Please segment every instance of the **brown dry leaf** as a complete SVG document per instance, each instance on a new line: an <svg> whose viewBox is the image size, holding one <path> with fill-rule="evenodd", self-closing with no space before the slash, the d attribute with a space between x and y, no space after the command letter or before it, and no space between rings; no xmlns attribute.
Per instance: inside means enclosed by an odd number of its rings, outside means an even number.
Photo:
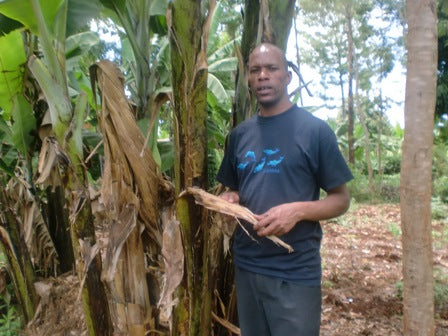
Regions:
<svg viewBox="0 0 448 336"><path fill-rule="evenodd" d="M247 208L235 203L231 203L215 195L209 193L199 188L195 187L188 187L186 191L180 194L179 197L183 196L185 192L192 195L195 199L196 203L203 206L208 209L214 211L231 216L242 219L253 225L254 225L258 222L251 211ZM293 248L288 244L284 242L276 236L267 236L267 238L271 240L275 243L287 249L289 253L293 252Z"/></svg>
<svg viewBox="0 0 448 336"><path fill-rule="evenodd" d="M35 183L40 184L52 186L54 188L61 185L61 177L57 168L59 161L66 162L70 161L66 155L65 155L57 143L56 139L52 137L46 137L43 141L41 150L39 154L38 166L37 169L39 176Z"/></svg>
<svg viewBox="0 0 448 336"><path fill-rule="evenodd" d="M105 222L110 223L110 231L105 261L105 268L102 277L108 282L116 312L117 328L128 335L145 329L145 323L151 328L155 327L146 281L146 273L145 254L141 234L145 227L155 245L146 248L152 249L150 258L156 259L152 254L158 254L162 245L158 209L159 191L167 191L170 187L162 177L158 167L135 120L131 107L124 93L123 77L117 66L109 61L101 61L91 68L91 79L96 82L101 93L101 112L98 116L100 128L103 135L105 161L101 192L101 199L106 210Z"/></svg>
<svg viewBox="0 0 448 336"><path fill-rule="evenodd" d="M99 62L91 68L91 76L92 80L97 80L98 86L101 92L102 102L102 113L100 116L101 130L104 136L105 148L108 142L114 154L118 151L124 154L128 167L118 166L117 169L129 169L131 173L133 180L129 185L135 185L135 189L142 204L139 209L139 215L148 229L157 227L158 223L158 196L159 188L166 190L172 189L167 182L162 179L160 171L150 151L145 144L145 140L136 122L127 99L124 93L123 77L116 65L109 61L105 60ZM104 195L110 194L111 190L104 190ZM145 149L142 154L141 153L141 148Z"/></svg>
<svg viewBox="0 0 448 336"><path fill-rule="evenodd" d="M211 312L213 319L219 323L223 326L233 334L237 335L241 335L240 329L230 322L229 321L219 317L213 312Z"/></svg>
<svg viewBox="0 0 448 336"><path fill-rule="evenodd" d="M131 203L129 206L125 207L119 215L119 218L110 225L109 238L104 264L104 269L102 273L102 278L109 283L113 281L118 261L124 244L127 240L131 232L135 229L137 222L137 209Z"/></svg>
<svg viewBox="0 0 448 336"><path fill-rule="evenodd" d="M15 253L15 249L13 245L9 234L3 226L0 226L0 239L1 243L5 246L3 247L6 248L11 252L15 259L17 259L17 255Z"/></svg>
<svg viewBox="0 0 448 336"><path fill-rule="evenodd" d="M93 261L100 250L99 246L97 244L91 245L90 239L83 240L79 238L79 248L82 260L83 260L83 268L82 273L80 276L82 280L80 286L77 299L80 300L84 286L85 281L87 276L87 272L90 265L92 261Z"/></svg>
<svg viewBox="0 0 448 336"><path fill-rule="evenodd" d="M44 272L51 271L55 274L59 263L57 253L54 244L47 227L34 195L30 192L31 188L27 182L22 178L17 178L9 181L5 191L7 192L13 202L14 211L17 217L17 221L22 225L20 230L23 234L27 248L30 254L31 260L34 266Z"/></svg>
<svg viewBox="0 0 448 336"><path fill-rule="evenodd" d="M55 275L59 263L57 253L52 239L37 203L32 195L30 197L30 201L23 203L21 211L23 218L23 227L25 242L32 258L33 264L43 270L52 270Z"/></svg>
<svg viewBox="0 0 448 336"><path fill-rule="evenodd" d="M184 263L184 255L182 247L182 240L180 228L180 223L175 218L172 209L165 211L162 215L162 219L164 223L162 255L164 260L165 270L163 278L163 286L158 305L160 309L160 323L166 326L170 326L171 321L172 309L179 301L173 299L174 292L181 282L183 277Z"/></svg>

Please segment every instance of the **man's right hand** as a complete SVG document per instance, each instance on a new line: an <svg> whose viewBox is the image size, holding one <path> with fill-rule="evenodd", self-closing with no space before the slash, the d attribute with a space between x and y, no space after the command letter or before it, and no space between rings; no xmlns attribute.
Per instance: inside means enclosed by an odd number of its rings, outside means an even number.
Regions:
<svg viewBox="0 0 448 336"><path fill-rule="evenodd" d="M220 195L220 197L227 201L231 203L239 203L240 198L239 197L239 193L236 191L226 191Z"/></svg>

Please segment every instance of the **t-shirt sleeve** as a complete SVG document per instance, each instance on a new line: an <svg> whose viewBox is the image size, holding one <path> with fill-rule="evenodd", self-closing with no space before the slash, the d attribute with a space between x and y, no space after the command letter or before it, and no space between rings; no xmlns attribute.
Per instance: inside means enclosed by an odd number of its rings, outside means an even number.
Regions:
<svg viewBox="0 0 448 336"><path fill-rule="evenodd" d="M320 186L323 190L327 191L344 184L353 179L353 176L339 148L335 134L327 124L321 130L321 136L319 146L319 153L318 178Z"/></svg>
<svg viewBox="0 0 448 336"><path fill-rule="evenodd" d="M235 148L235 134L232 132L229 137L229 139L224 155L222 162L217 175L217 180L225 186L233 190L239 190L238 186L238 182L236 169Z"/></svg>

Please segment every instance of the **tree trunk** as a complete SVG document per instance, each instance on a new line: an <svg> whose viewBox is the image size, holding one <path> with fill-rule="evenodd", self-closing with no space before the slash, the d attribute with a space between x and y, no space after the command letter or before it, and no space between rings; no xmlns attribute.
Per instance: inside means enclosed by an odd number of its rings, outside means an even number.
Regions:
<svg viewBox="0 0 448 336"><path fill-rule="evenodd" d="M68 194L68 202L71 206L70 212L71 238L74 252L76 256L76 268L78 276L81 282L85 278L82 291L82 299L87 327L90 335L113 335L113 329L108 302L104 286L101 280L102 263L100 254L98 252L90 262L88 252L94 247L96 243L94 227L94 220L91 209L91 204L88 191L80 185L75 184L65 190L71 190ZM77 180L79 177L69 173L67 177L69 181Z"/></svg>
<svg viewBox="0 0 448 336"><path fill-rule="evenodd" d="M36 0L31 0L31 2L39 33L39 38L45 62L34 55L30 57L27 63L29 69L37 81L48 103L54 135L61 149L60 154L64 159L63 189L65 190L70 222L72 244L76 261L76 269L80 281L85 280L82 291L82 297L87 327L90 335L111 335L113 330L108 303L101 277L101 258L98 253L89 263L85 262L89 256L83 255L86 248L93 249L96 240L95 236L94 223L84 163L82 161L83 155L82 128L88 102L86 93L80 93L73 109L67 83L67 77L64 59L60 60L58 53L63 53L65 48L63 41L65 37L65 31L56 31L57 35L63 40L53 45L53 37L45 22L40 2ZM65 28L67 6L61 8L58 24ZM83 243L83 250L79 247Z"/></svg>
<svg viewBox="0 0 448 336"><path fill-rule="evenodd" d="M401 176L401 214L402 220L404 301L404 336L433 336L435 332L434 319L433 263L431 227L431 210L430 206L432 185L431 175L433 152L433 138L434 116L436 97L437 43L437 16L436 0L407 0L408 29L407 42L408 47L406 93L405 102L405 129Z"/></svg>
<svg viewBox="0 0 448 336"><path fill-rule="evenodd" d="M258 0L246 0L245 3L244 12L243 31L239 56L239 60L235 83L235 96L233 106L233 127L234 127L246 119L251 115L251 105L253 105L253 99L251 100L247 81L245 75L245 67L248 61L249 54L251 49L255 44L257 40L257 33L260 5Z"/></svg>
<svg viewBox="0 0 448 336"><path fill-rule="evenodd" d="M68 217L68 211L65 205L65 197L64 192L61 186L54 187L48 187L46 191L47 199L48 200L45 213L47 218L48 228L59 257L59 272L64 273L74 269L75 263L73 250L70 244L70 226Z"/></svg>
<svg viewBox="0 0 448 336"><path fill-rule="evenodd" d="M202 7L207 6L209 14L214 10L215 1L176 0L170 3L171 19L170 35L174 107L176 156L175 161L175 167L176 195L187 187L195 186L207 189L207 130L206 126L207 114L207 77L208 73L206 57L207 37L208 32L204 26L206 22L202 13ZM173 335L210 335L211 321L211 295L214 289L210 287L209 268L207 257L209 228L207 212L195 204L193 198L180 198L177 203L177 216L181 227L184 253L185 257L183 281L177 291L179 303L175 309L174 314L172 331Z"/></svg>
<svg viewBox="0 0 448 336"><path fill-rule="evenodd" d="M347 52L348 74L348 106L347 110L348 114L348 159L349 163L353 165L355 164L354 147L354 104L353 89L354 67L353 65L354 61L354 52L355 54L353 38L352 19L352 9L350 5L347 5L346 11L347 29L347 40L348 48Z"/></svg>
<svg viewBox="0 0 448 336"><path fill-rule="evenodd" d="M375 188L373 178L373 171L371 159L371 150L370 133L367 124L366 119L361 103L359 93L359 71L358 62L355 56L355 68L354 66L355 72L355 79L356 77L355 84L356 82L355 89L356 104L355 110L356 108L356 113L363 128L364 134L364 149L366 164L367 164L368 178L369 189L371 198L373 198L375 193Z"/></svg>
<svg viewBox="0 0 448 336"><path fill-rule="evenodd" d="M24 239L21 239L22 235L19 230L21 226L17 221L17 214L15 214L12 206L6 194L3 192L0 193L0 209L4 216L0 216L0 251L4 253L11 268L11 275L14 285L14 289L18 300L19 300L25 322L29 322L33 318L38 302L38 296L34 287L35 277L32 264Z"/></svg>

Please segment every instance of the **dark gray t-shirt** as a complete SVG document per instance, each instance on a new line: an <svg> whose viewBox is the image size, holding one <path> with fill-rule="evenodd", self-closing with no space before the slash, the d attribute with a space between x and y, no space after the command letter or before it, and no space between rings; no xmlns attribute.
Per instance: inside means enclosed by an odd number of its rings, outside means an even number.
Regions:
<svg viewBox="0 0 448 336"><path fill-rule="evenodd" d="M320 189L329 190L348 182L353 177L338 147L334 133L325 122L295 105L283 113L270 117L262 117L257 115L235 127L230 134L229 141L217 178L224 185L239 192L241 205L248 207L254 213L261 214L274 206L289 202L319 200ZM244 224L251 237L239 227L235 230L233 246L235 264L242 269L299 283L312 286L320 285L321 274L320 246L322 232L319 222L301 221L290 232L279 237L294 248L293 253L265 238L259 238L248 223Z"/></svg>

